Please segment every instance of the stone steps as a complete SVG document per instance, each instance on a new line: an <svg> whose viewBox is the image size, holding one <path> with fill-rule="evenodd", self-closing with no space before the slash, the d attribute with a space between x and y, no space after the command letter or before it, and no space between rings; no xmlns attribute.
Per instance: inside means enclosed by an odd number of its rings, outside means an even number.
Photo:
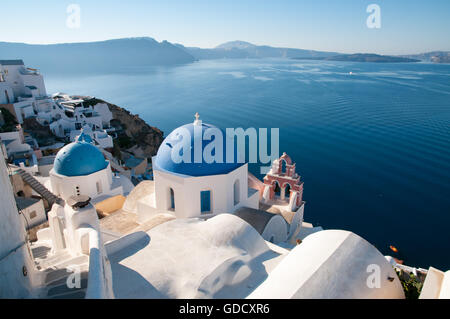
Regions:
<svg viewBox="0 0 450 319"><path fill-rule="evenodd" d="M40 195L45 199L47 200L50 205L53 205L55 202L61 205L65 204L63 200L52 193L43 185L41 183L28 173L22 169L17 169L16 171L21 177L26 184L27 184Z"/></svg>
<svg viewBox="0 0 450 319"><path fill-rule="evenodd" d="M60 299L81 299L85 298L88 281L89 261L89 257L86 255L82 255L73 257L65 250L53 255L46 254L44 249L37 249L42 247L40 247L36 247L32 249L36 255L40 255L44 258L36 258L35 261L38 267L43 274L43 292L42 294L43 298ZM79 286L71 288L68 285L68 278L70 284L75 280L74 272L75 270L79 271Z"/></svg>
<svg viewBox="0 0 450 319"><path fill-rule="evenodd" d="M70 288L67 283L68 278L74 273L68 271L64 276L62 271L67 269L60 269L53 272L58 272L58 276L51 276L59 279L54 280L49 284L47 286L46 294L45 298L60 299L81 299L85 298L86 291L88 283L88 271L81 271L79 279L79 286L77 287ZM72 283L74 278L70 278L70 282ZM48 274L52 275L52 272Z"/></svg>

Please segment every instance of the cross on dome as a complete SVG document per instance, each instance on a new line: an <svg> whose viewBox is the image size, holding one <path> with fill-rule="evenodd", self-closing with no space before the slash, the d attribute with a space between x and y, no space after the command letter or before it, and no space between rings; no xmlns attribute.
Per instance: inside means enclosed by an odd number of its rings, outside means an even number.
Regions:
<svg viewBox="0 0 450 319"><path fill-rule="evenodd" d="M193 124L196 125L201 125L202 123L203 122L199 119L200 117L200 116L198 112L196 112L195 115L195 120Z"/></svg>

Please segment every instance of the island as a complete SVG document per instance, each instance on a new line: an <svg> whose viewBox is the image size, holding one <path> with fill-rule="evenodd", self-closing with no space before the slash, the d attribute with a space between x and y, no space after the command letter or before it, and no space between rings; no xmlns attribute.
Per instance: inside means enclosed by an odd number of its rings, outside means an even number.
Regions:
<svg viewBox="0 0 450 319"><path fill-rule="evenodd" d="M390 56L374 54L366 54L359 53L355 54L341 54L333 56L327 57L295 57L292 59L305 60L320 60L333 61L356 62L362 62L385 63L403 63L420 62L420 60L409 58L404 57Z"/></svg>

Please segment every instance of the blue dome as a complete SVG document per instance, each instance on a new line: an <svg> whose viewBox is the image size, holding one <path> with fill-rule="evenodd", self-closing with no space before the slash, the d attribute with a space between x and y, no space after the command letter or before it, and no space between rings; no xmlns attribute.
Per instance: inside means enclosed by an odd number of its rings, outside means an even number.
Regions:
<svg viewBox="0 0 450 319"><path fill-rule="evenodd" d="M223 147L223 158L222 162L216 162L208 163L202 158L200 163L195 163L194 150L194 128L197 125L191 124L187 124L172 131L161 144L155 157L154 168L173 173L182 175L195 176L204 176L226 174L245 164L237 162L237 146L234 147L233 161L229 163L226 162L226 133L221 130L223 139L222 143ZM172 157L172 152L175 146L179 143L183 143L188 142L191 147L188 155L190 155L190 162L175 162ZM201 127L201 137L207 129L212 128L219 130L217 127L206 124L200 124L197 126ZM206 146L214 141L215 137L210 140L204 140L203 138L199 138L202 142L202 154ZM183 140L183 133L185 133L189 131L190 137L190 141ZM179 144L177 150L182 148ZM181 157L186 154L180 154Z"/></svg>
<svg viewBox="0 0 450 319"><path fill-rule="evenodd" d="M99 149L93 145L85 142L77 141L64 146L57 154L54 163L54 171L60 175L69 176L82 176L91 174L104 169L108 166L108 163Z"/></svg>
<svg viewBox="0 0 450 319"><path fill-rule="evenodd" d="M87 134L83 132L76 138L76 141L91 143L93 143L93 141L90 135Z"/></svg>

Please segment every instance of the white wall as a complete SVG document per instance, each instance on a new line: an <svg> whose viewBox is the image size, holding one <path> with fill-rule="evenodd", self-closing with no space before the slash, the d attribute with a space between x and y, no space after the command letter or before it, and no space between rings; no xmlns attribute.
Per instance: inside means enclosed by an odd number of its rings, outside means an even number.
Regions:
<svg viewBox="0 0 450 319"><path fill-rule="evenodd" d="M72 196L77 195L77 185L79 188L79 194L90 196L92 198L107 194L115 195L122 194L122 189L115 191L120 193L111 194L112 174L109 163L106 168L102 170L89 175L81 176L66 176L58 174L52 169L50 172L51 186L53 193L65 200ZM101 193L98 193L96 183L99 182L101 186Z"/></svg>
<svg viewBox="0 0 450 319"><path fill-rule="evenodd" d="M157 210L166 210L170 209L170 188L174 189L175 201L175 215L179 218L184 218L193 217L201 215L201 207L200 192L206 190L211 190L211 214L227 213L231 213L248 202L248 187L247 164L246 164L227 174L209 176L193 177L189 176L185 177L168 173L163 171L154 170L156 206ZM234 181L240 180L239 194L240 192L240 202L234 206Z"/></svg>
<svg viewBox="0 0 450 319"><path fill-rule="evenodd" d="M93 107L94 111L98 113L101 116L103 124L109 126L110 122L112 119L112 113L109 109L108 105L104 103L101 103L97 104Z"/></svg>
<svg viewBox="0 0 450 319"><path fill-rule="evenodd" d="M46 221L46 217L44 205L42 199L40 200L34 204L22 210L22 212L25 216L28 223L27 224L28 228L32 228Z"/></svg>
<svg viewBox="0 0 450 319"><path fill-rule="evenodd" d="M33 72L26 69L26 67L22 65L3 65L3 69L7 70L8 73L5 77L5 82L13 89L15 96L19 96L24 94L28 94L31 92L25 86L36 86L39 96L46 96L47 94L44 83L43 76L39 74L33 74Z"/></svg>
<svg viewBox="0 0 450 319"><path fill-rule="evenodd" d="M450 299L450 271L443 272L431 266L428 270L419 299Z"/></svg>
<svg viewBox="0 0 450 319"><path fill-rule="evenodd" d="M14 103L14 99L15 99L13 90L10 87L6 82L0 82L0 104L10 104ZM7 93L4 92L6 91ZM9 101L8 99L9 97Z"/></svg>
<svg viewBox="0 0 450 319"><path fill-rule="evenodd" d="M284 219L281 215L276 215L270 219L261 235L264 239L273 243L278 243L286 241L288 232L287 227L288 225Z"/></svg>
<svg viewBox="0 0 450 319"><path fill-rule="evenodd" d="M31 146L25 143L22 143L22 139L21 135L19 131L16 131L12 132L0 133L0 137L3 141L8 140L15 140L6 145L6 149L8 153L7 155L9 156L15 152L24 152L29 151L31 150Z"/></svg>
<svg viewBox="0 0 450 319"><path fill-rule="evenodd" d="M134 187L129 179L124 176L115 176L113 177L110 165L109 163L106 168L100 171L84 176L66 176L58 174L52 169L49 174L50 178L51 192L65 200L72 196L77 195L77 185L79 190L79 195L86 195L94 199L103 196L111 196L122 195L129 192ZM101 191L99 194L97 187L97 181L100 185Z"/></svg>
<svg viewBox="0 0 450 319"><path fill-rule="evenodd" d="M13 91L15 96L17 97L21 95L25 94L25 89L19 70L24 67L21 65L3 65L3 70L7 70L8 74L5 77L5 82L10 86Z"/></svg>
<svg viewBox="0 0 450 319"><path fill-rule="evenodd" d="M17 209L5 162L0 158L0 203L0 266L0 298L24 298L29 296L30 290L30 277L33 270L33 264L26 242L26 237L25 228ZM27 275L23 275L23 266L27 270Z"/></svg>
<svg viewBox="0 0 450 319"><path fill-rule="evenodd" d="M25 86L34 86L37 88L37 92L38 96L47 96L47 94L43 77L41 74L28 74L26 75L22 74L21 77L23 82Z"/></svg>

